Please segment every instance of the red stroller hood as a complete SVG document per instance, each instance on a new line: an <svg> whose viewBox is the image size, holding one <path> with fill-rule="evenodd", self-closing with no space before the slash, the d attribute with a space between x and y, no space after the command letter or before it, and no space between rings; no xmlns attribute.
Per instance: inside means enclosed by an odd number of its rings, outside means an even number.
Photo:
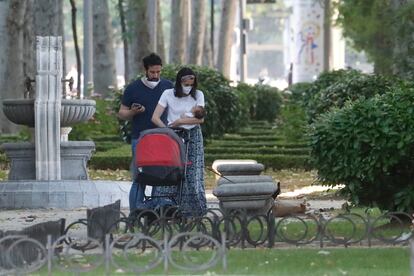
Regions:
<svg viewBox="0 0 414 276"><path fill-rule="evenodd" d="M185 162L184 157L184 146L181 139L173 130L166 128L159 128L148 130L142 133L138 141L136 149L136 167L155 166L178 167L183 167Z"/></svg>

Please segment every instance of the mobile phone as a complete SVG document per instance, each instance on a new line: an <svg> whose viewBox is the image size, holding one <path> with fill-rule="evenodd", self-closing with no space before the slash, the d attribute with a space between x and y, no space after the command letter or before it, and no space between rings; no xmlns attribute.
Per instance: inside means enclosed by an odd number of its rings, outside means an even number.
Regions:
<svg viewBox="0 0 414 276"><path fill-rule="evenodd" d="M137 103L133 103L131 107L140 109L142 106L141 104Z"/></svg>

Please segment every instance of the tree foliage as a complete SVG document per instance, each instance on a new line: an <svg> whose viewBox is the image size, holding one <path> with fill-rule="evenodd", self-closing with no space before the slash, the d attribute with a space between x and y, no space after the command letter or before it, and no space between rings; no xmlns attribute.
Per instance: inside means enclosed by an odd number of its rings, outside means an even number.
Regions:
<svg viewBox="0 0 414 276"><path fill-rule="evenodd" d="M412 1L367 0L347 0L338 2L337 6L339 13L337 21L342 27L344 32L344 36L351 39L356 49L365 51L369 59L375 63L375 72L388 75L395 73L405 77L413 77L414 63L413 59L406 60L406 57L414 50L412 33L414 29L414 5Z"/></svg>

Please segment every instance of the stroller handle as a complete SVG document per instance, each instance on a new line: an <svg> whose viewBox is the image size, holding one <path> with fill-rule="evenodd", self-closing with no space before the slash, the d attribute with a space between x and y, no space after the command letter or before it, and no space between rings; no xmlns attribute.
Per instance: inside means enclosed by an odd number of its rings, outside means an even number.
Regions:
<svg viewBox="0 0 414 276"><path fill-rule="evenodd" d="M175 131L184 131L188 129L182 127L176 126L172 127L174 126L169 126L167 127Z"/></svg>
<svg viewBox="0 0 414 276"><path fill-rule="evenodd" d="M185 128L181 127L167 127L173 130L177 135L183 139L185 144L187 144L188 143L190 139L189 130Z"/></svg>

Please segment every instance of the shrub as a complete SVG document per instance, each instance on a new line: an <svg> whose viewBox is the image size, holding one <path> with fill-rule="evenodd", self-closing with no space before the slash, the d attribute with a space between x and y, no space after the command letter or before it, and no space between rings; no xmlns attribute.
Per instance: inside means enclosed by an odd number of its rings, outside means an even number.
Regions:
<svg viewBox="0 0 414 276"><path fill-rule="evenodd" d="M236 88L235 92L238 96L241 107L241 119L245 122L247 122L254 119L256 115L257 99L257 94L253 86L249 85L245 83L239 83Z"/></svg>
<svg viewBox="0 0 414 276"><path fill-rule="evenodd" d="M235 90L240 102L242 115L242 120L246 122L253 120L264 120L268 122L273 122L279 114L282 102L281 92L276 88L266 85L254 85L254 86L243 83L239 83Z"/></svg>
<svg viewBox="0 0 414 276"><path fill-rule="evenodd" d="M286 141L293 142L303 140L305 135L306 131L308 125L306 119L306 115L303 107L299 103L295 102L289 102L283 106L281 110L281 116L279 126L279 130L282 135Z"/></svg>
<svg viewBox="0 0 414 276"><path fill-rule="evenodd" d="M116 113L112 110L112 101L105 100L103 99L95 98L96 104L96 111L92 119L87 122L75 125L69 135L70 140L92 140L96 137L102 136L103 135L116 134L118 130L118 125Z"/></svg>
<svg viewBox="0 0 414 276"><path fill-rule="evenodd" d="M118 132L123 141L130 144L131 142L132 123L130 121L126 121L121 119L117 117L118 125ZM114 113L118 113L121 104L123 92L124 92L124 88L114 91L114 98L112 102L112 109Z"/></svg>
<svg viewBox="0 0 414 276"><path fill-rule="evenodd" d="M257 96L257 100L254 120L265 120L269 122L273 122L279 114L282 102L282 98L279 89L266 85L255 85L254 88L256 92Z"/></svg>
<svg viewBox="0 0 414 276"><path fill-rule="evenodd" d="M321 114L328 111L332 107L337 107L342 108L347 101L354 101L360 98L370 98L377 94L383 94L389 91L396 85L402 85L400 80L379 75L357 74L352 73L347 77L345 77L327 87L322 89L317 93L314 94L312 100L308 102L308 116L312 121Z"/></svg>
<svg viewBox="0 0 414 276"><path fill-rule="evenodd" d="M315 81L311 83L311 84L303 96L303 103L306 109L308 116L308 121L311 122L313 121L312 113L311 110L313 109L314 101L316 101L315 97L319 92L333 84L339 82L344 79L360 74L360 72L355 70L344 70L340 70L330 71L321 73Z"/></svg>
<svg viewBox="0 0 414 276"><path fill-rule="evenodd" d="M391 91L381 96L376 96L370 99L360 99L353 103L346 104L343 109L335 109L320 116L312 126L311 137L311 153L313 166L318 170L320 180L327 185L344 184L342 191L354 204L375 205L384 210L413 211L414 203L414 108L414 89L400 88L396 87Z"/></svg>
<svg viewBox="0 0 414 276"><path fill-rule="evenodd" d="M308 90L309 90L312 85L312 83L302 82L301 83L297 83L293 84L286 89L284 90L284 94L288 94L288 100L293 103L299 103L303 104Z"/></svg>

